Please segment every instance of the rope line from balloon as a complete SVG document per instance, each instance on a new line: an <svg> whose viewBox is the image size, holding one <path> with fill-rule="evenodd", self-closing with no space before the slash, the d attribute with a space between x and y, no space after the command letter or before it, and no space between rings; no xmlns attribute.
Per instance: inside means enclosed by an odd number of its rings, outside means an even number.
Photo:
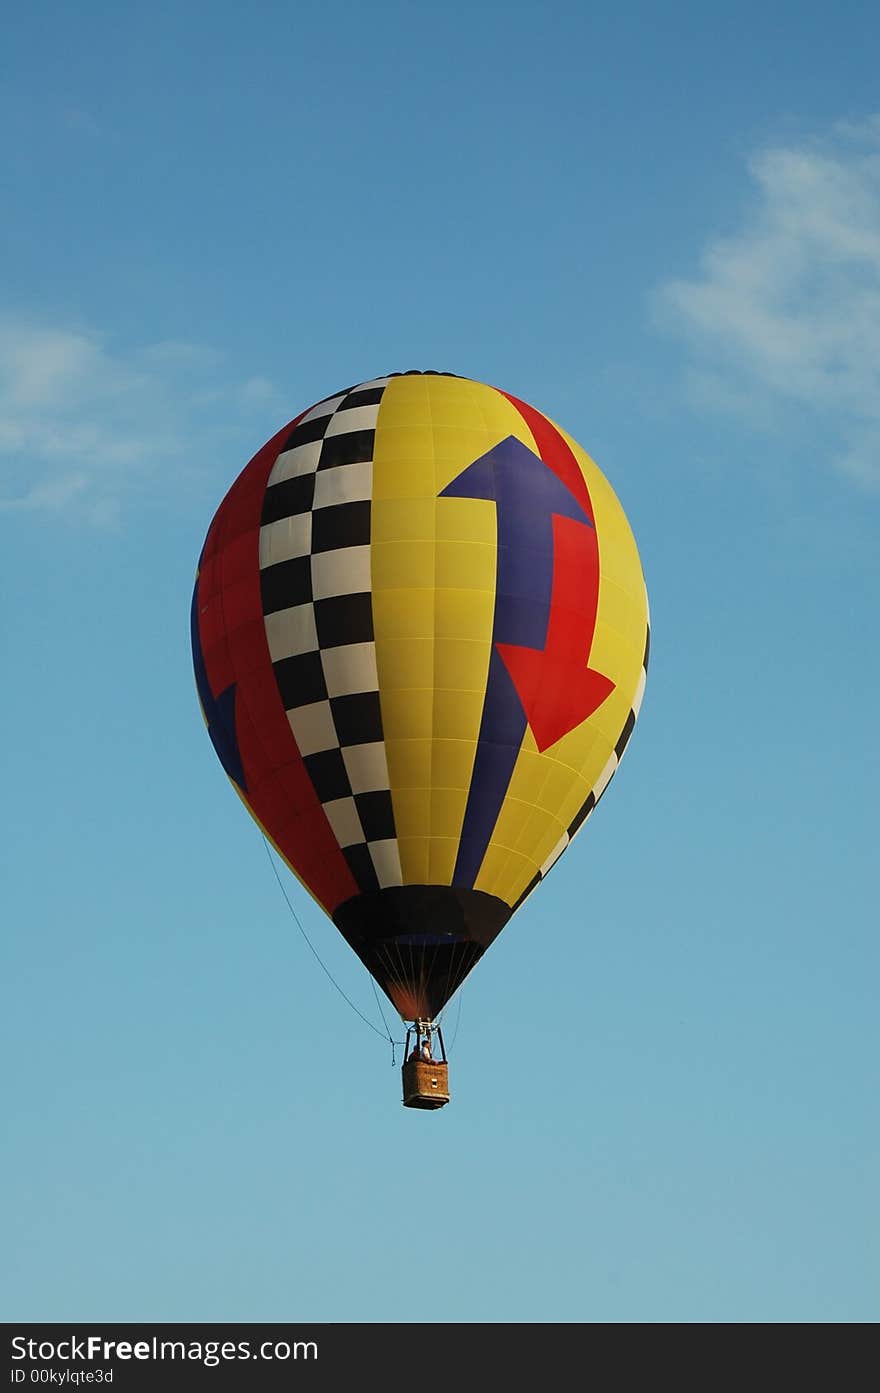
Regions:
<svg viewBox="0 0 880 1393"><path fill-rule="evenodd" d="M380 1006L380 1013L386 1028L385 1035L365 1016L346 994L336 981L320 957L310 940L289 897L272 855L268 840L261 834L265 850L277 882L293 918L310 951L338 993L349 1006L371 1030L382 1038L387 1038L392 1046L392 1060L394 1060L394 1045L402 1045L402 1041L395 1041L391 1035Z"/></svg>
<svg viewBox="0 0 880 1393"><path fill-rule="evenodd" d="M461 1016L463 992L463 987L459 987L456 1022L451 1042L449 1048L450 1056L454 1048L461 1020Z"/></svg>
<svg viewBox="0 0 880 1393"><path fill-rule="evenodd" d="M262 840L274 875L289 910L299 931L313 956L338 993L361 1020L377 1035L388 1040L392 1048L392 1068L396 1063L396 1047L405 1048L405 1041L395 1041L390 1031L373 978L368 972L371 987L385 1031L384 1035L373 1023L368 1020L338 984L320 957L305 930L280 876L267 839L261 832ZM455 1027L449 1049L450 1056L455 1045L461 1022L463 988L459 984ZM398 946L398 953L401 969L404 969L402 954ZM442 1020L443 1011L437 1023Z"/></svg>
<svg viewBox="0 0 880 1393"><path fill-rule="evenodd" d="M371 974L368 973L369 980L380 1016L384 1025L388 1040L391 1044L392 1054L392 1067L396 1066L396 1057L395 1046L402 1042L395 1042L392 1036L386 1020L374 979Z"/></svg>
<svg viewBox="0 0 880 1393"><path fill-rule="evenodd" d="M457 989L457 1006L455 1026L451 1040L447 1050L447 1055L451 1057L455 1044L461 1021L462 1004L463 994L463 987L461 984ZM437 1025L442 1026L448 1006L444 1006L437 1020Z"/></svg>

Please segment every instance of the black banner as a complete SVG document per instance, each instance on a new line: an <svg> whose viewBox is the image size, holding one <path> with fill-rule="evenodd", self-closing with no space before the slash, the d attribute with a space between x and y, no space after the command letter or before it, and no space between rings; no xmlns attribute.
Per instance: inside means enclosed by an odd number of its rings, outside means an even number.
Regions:
<svg viewBox="0 0 880 1393"><path fill-rule="evenodd" d="M518 1377L559 1364L577 1367L580 1332L572 1326L403 1323L386 1325L332 1324L122 1324L96 1321L89 1323L8 1323L3 1326L7 1370L0 1372L0 1389L90 1390L94 1393L137 1393L141 1390L248 1390L340 1388L348 1378L433 1387L435 1379L515 1373Z"/></svg>

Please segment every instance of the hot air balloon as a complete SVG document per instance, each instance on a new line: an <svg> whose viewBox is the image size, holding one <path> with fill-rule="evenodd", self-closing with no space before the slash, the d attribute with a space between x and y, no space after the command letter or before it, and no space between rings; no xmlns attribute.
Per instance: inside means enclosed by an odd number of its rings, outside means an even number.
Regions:
<svg viewBox="0 0 880 1393"><path fill-rule="evenodd" d="M416 1049L403 1066L406 1105L434 1109L449 1100L444 1047L430 1049L440 1011L591 815L620 763L642 701L648 660L649 622L646 590L634 537L613 490L589 455L549 418L508 392L451 374L413 372L379 377L326 397L279 430L240 473L213 518L200 559L192 606L192 644L197 688L208 732L228 778L275 849L347 940L415 1035Z"/></svg>

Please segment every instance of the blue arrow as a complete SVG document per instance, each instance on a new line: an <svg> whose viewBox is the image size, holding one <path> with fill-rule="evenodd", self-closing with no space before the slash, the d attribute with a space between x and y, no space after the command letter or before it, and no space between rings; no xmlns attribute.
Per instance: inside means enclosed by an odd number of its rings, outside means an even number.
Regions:
<svg viewBox="0 0 880 1393"><path fill-rule="evenodd" d="M198 619L198 579L193 594L191 614L191 634L194 670L198 694L207 724L209 735L222 765L229 778L244 792L246 787L241 756L238 745L235 722L235 701L236 683L230 684L217 698L213 696L208 678L200 639Z"/></svg>
<svg viewBox="0 0 880 1393"><path fill-rule="evenodd" d="M511 435L467 467L438 496L494 500L497 514L497 566L492 651L473 771L453 878L454 886L473 887L505 798L527 724L523 705L496 645L506 644L541 650L545 644L551 603L554 555L552 518L554 514L592 525L590 519L567 487L539 456Z"/></svg>

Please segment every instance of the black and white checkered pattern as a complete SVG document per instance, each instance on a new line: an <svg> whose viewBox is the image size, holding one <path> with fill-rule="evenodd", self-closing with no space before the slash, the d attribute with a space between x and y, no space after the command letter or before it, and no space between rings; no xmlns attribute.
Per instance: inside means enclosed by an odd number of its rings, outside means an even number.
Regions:
<svg viewBox="0 0 880 1393"><path fill-rule="evenodd" d="M547 874L583 826L601 799L618 768L635 725L644 694L650 650L650 623L648 622L643 662L637 689L623 729L616 743L615 748L592 790L558 843L517 900L511 912L515 912Z"/></svg>
<svg viewBox="0 0 880 1393"><path fill-rule="evenodd" d="M353 387L312 407L293 430L269 475L261 517L260 552L262 603L268 644L278 686L293 734L316 791L360 890L364 892L402 883L381 718L373 625L370 568L372 469L376 423L387 377Z"/></svg>

